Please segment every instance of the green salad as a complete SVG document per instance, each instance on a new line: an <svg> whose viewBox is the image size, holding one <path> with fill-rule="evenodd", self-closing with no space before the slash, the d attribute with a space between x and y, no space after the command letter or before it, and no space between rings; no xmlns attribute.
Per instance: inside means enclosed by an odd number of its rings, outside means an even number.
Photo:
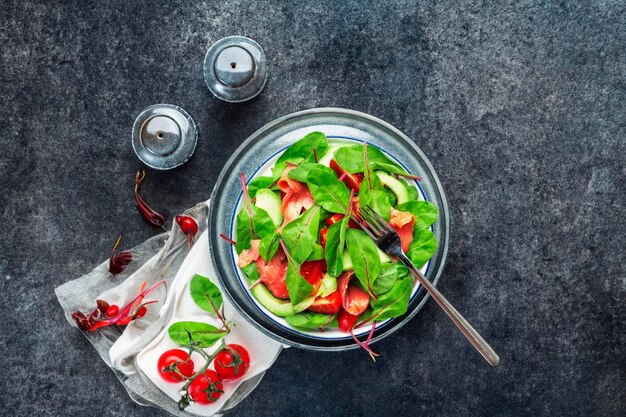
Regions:
<svg viewBox="0 0 626 417"><path fill-rule="evenodd" d="M388 221L399 234L404 252L418 268L426 264L437 250L437 241L429 227L438 219L438 209L433 203L421 200L415 182L418 178L411 175L378 148L349 141L329 141L323 132L313 132L288 147L278 158L269 175L255 177L247 184L242 173L243 205L236 218L236 235L233 244L238 255L237 264L250 280L250 292L267 310L284 319L294 328L323 331L331 326L352 334L355 328L397 317L405 313L415 284L407 268L381 251L349 216L362 205L369 205Z"/></svg>

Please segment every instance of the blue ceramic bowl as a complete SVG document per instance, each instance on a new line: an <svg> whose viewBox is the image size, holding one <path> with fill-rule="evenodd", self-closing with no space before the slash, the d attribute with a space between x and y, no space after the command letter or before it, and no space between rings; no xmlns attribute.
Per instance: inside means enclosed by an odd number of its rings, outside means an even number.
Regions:
<svg viewBox="0 0 626 417"><path fill-rule="evenodd" d="M438 241L438 250L422 270L426 277L436 284L444 267L448 246L449 232L449 211L443 190L434 170L424 154L406 135L384 121L360 112L336 108L318 108L294 113L280 118L268 124L253 134L240 146L226 163L212 193L208 217L208 236L211 249L211 259L227 298L242 315L262 332L284 344L301 348L321 350L344 350L358 346L350 336L337 330L324 331L310 331L293 328L283 319L274 315L263 307L249 292L247 278L235 264L236 254L233 247L219 237L220 232L232 237L235 233L235 217L241 208L242 196L239 174L243 172L248 181L273 166L276 159L287 147L310 132L320 131L326 134L330 142L367 143L377 147L399 163L410 173L423 178L415 183L424 199L433 202L439 209L439 219L431 228ZM372 341L376 341L392 333L408 322L420 310L427 298L427 292L418 284L414 289L407 311L404 315L377 324ZM360 328L357 337L363 340L367 337L370 327Z"/></svg>

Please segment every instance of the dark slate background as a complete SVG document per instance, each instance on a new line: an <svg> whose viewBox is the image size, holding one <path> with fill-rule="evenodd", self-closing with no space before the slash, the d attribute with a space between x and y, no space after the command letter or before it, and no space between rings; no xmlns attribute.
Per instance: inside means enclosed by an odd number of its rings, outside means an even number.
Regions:
<svg viewBox="0 0 626 417"><path fill-rule="evenodd" d="M374 365L363 351L324 354L291 349L284 352L258 389L233 412L239 416L460 416L585 415L622 416L626 414L626 236L626 105L626 7L622 1L587 2L524 2L495 6L491 2L319 1L296 4L279 1L164 2L128 1L95 2L5 1L0 2L0 313L0 355L4 377L0 381L0 414L19 416L151 416L164 414L134 404L85 339L65 321L52 289L87 272L106 257L118 233L123 232L127 248L157 233L139 218L132 196L133 174L140 165L130 146L130 130L135 117L143 107L164 101L187 109L200 127L199 145L191 162L171 172L148 172L144 198L170 216L208 197L224 161L248 135L276 117L312 107L335 106L360 110L382 118L408 134L429 156L447 192L452 218L450 255L440 287L501 355L502 364L494 370L485 364L432 301L404 329L375 346L384 356ZM250 103L230 106L213 98L202 81L202 60L208 46L221 36L245 34L263 45L269 61L269 80L263 93Z"/></svg>

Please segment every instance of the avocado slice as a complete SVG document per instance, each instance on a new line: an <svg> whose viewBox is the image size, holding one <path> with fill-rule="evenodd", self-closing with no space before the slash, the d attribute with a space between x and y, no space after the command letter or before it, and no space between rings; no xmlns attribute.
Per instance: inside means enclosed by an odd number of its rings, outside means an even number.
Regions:
<svg viewBox="0 0 626 417"><path fill-rule="evenodd" d="M377 171L375 172L382 184L390 189L396 195L397 199L397 204L402 204L410 200L408 192L404 184L395 178L385 172L381 171Z"/></svg>
<svg viewBox="0 0 626 417"><path fill-rule="evenodd" d="M352 260L348 251L349 250L344 250L342 257L343 267L343 271L353 270L354 268L352 261ZM391 258L384 252L378 248L379 257L382 264L383 263L387 263L391 262Z"/></svg>
<svg viewBox="0 0 626 417"><path fill-rule="evenodd" d="M265 210L273 221L277 228L282 224L283 218L281 208L282 202L279 196L275 193L269 189L259 189L256 194L256 201L255 205L259 208Z"/></svg>
<svg viewBox="0 0 626 417"><path fill-rule="evenodd" d="M286 317L294 315L308 308L314 301L316 297L313 296L306 299L297 305L292 305L290 301L279 299L273 296L266 286L260 283L251 288L252 295L267 309L274 314L280 317Z"/></svg>

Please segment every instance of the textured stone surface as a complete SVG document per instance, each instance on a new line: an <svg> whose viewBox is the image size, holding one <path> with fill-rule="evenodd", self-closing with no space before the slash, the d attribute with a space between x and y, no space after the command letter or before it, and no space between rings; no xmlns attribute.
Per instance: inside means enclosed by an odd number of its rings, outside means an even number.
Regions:
<svg viewBox="0 0 626 417"><path fill-rule="evenodd" d="M626 268L623 263L626 244L626 48L626 9L622 1L585 2L520 2L495 7L492 2L320 1L296 5L278 1L166 2L4 2L0 6L0 231L0 312L0 356L5 376L0 383L1 414L20 416L154 416L162 413L135 405L82 336L64 321L52 288L85 273L106 257L117 234L123 232L128 247L157 233L139 218L132 197L133 171L140 166L130 147L130 131L135 115L150 103L169 102L187 109L199 125L200 137L196 154L188 164L171 172L149 172L144 192L146 200L170 216L208 196L225 160L250 133L280 115L317 106L340 106L368 112L397 126L415 140L435 165L448 196L452 217L450 256L440 287L503 357L500 367L490 369L431 301L409 325L376 346L384 355L373 365L362 351L328 354L286 350L260 386L234 413L241 416L562 415L623 416L626 412ZM264 46L269 62L269 79L264 92L252 102L231 106L213 98L202 82L202 59L208 45L223 35L247 34Z"/></svg>

